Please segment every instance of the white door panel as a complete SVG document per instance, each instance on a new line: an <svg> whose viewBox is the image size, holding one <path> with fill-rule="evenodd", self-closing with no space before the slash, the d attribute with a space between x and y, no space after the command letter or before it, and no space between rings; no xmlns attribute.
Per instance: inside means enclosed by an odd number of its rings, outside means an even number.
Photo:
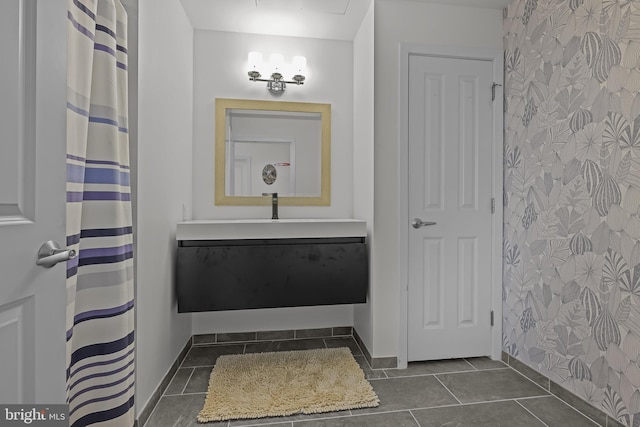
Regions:
<svg viewBox="0 0 640 427"><path fill-rule="evenodd" d="M491 327L490 323L492 242L491 194L492 190L492 109L490 92L493 70L492 61L411 55L409 61L409 221L415 218L436 224L409 230L408 360L423 360L491 355Z"/></svg>
<svg viewBox="0 0 640 427"><path fill-rule="evenodd" d="M65 311L66 307L65 262L51 269L36 266L37 251L44 242L52 240L65 245L66 57L66 0L17 0L0 2L0 53L3 59L0 63L0 182L0 401L4 404L19 403L65 403Z"/></svg>

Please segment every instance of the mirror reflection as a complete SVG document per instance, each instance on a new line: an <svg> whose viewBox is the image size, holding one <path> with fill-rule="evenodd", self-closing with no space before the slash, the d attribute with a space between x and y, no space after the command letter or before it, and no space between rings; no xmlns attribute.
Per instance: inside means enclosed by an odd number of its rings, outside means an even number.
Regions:
<svg viewBox="0 0 640 427"><path fill-rule="evenodd" d="M226 126L227 163L226 168L226 196L259 196L263 193L277 192L280 197L287 196L317 197L321 196L321 114L316 112L286 112L261 110L227 109L225 114Z"/></svg>
<svg viewBox="0 0 640 427"><path fill-rule="evenodd" d="M330 104L323 104L223 99L216 99L216 205L261 205L271 203L263 194L278 193L282 205L330 205Z"/></svg>

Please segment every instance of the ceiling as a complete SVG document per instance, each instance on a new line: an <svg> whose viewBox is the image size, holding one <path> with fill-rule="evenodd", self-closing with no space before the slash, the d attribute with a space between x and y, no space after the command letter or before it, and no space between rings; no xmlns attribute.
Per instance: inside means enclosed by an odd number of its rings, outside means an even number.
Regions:
<svg viewBox="0 0 640 427"><path fill-rule="evenodd" d="M344 40L353 40L358 29L370 5L373 0L180 0L192 24L195 29L316 38ZM409 0L427 3L437 3L451 5L501 9L507 6L513 0ZM404 0L386 0L390 1L406 1Z"/></svg>

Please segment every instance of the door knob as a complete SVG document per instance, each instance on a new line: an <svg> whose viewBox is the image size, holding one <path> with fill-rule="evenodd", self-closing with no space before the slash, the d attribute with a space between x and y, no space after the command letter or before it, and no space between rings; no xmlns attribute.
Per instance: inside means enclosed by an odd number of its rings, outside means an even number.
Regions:
<svg viewBox="0 0 640 427"><path fill-rule="evenodd" d="M57 243L52 241L48 241L41 246L38 252L38 258L36 262L37 265L47 268L51 268L59 262L70 260L76 256L76 251L68 249L61 249Z"/></svg>
<svg viewBox="0 0 640 427"><path fill-rule="evenodd" d="M414 227L412 228L418 229L424 226L429 226L436 225L436 222L425 222L418 218L416 218L412 220L411 225Z"/></svg>

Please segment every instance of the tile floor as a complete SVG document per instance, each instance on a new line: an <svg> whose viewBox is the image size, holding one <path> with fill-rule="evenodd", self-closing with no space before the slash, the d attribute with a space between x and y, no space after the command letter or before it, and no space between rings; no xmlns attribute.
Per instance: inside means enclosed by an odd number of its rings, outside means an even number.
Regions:
<svg viewBox="0 0 640 427"><path fill-rule="evenodd" d="M191 426L230 427L243 426L336 427L405 427L438 427L442 426L533 427L596 427L597 424L503 363L485 358L449 360L411 363L406 370L388 369L372 371L353 337L322 338L194 346L193 345L144 427L187 427ZM330 413L202 424L196 422L196 416L203 404L210 374L218 356L226 354L296 350L344 346L349 347L381 400L380 407Z"/></svg>

